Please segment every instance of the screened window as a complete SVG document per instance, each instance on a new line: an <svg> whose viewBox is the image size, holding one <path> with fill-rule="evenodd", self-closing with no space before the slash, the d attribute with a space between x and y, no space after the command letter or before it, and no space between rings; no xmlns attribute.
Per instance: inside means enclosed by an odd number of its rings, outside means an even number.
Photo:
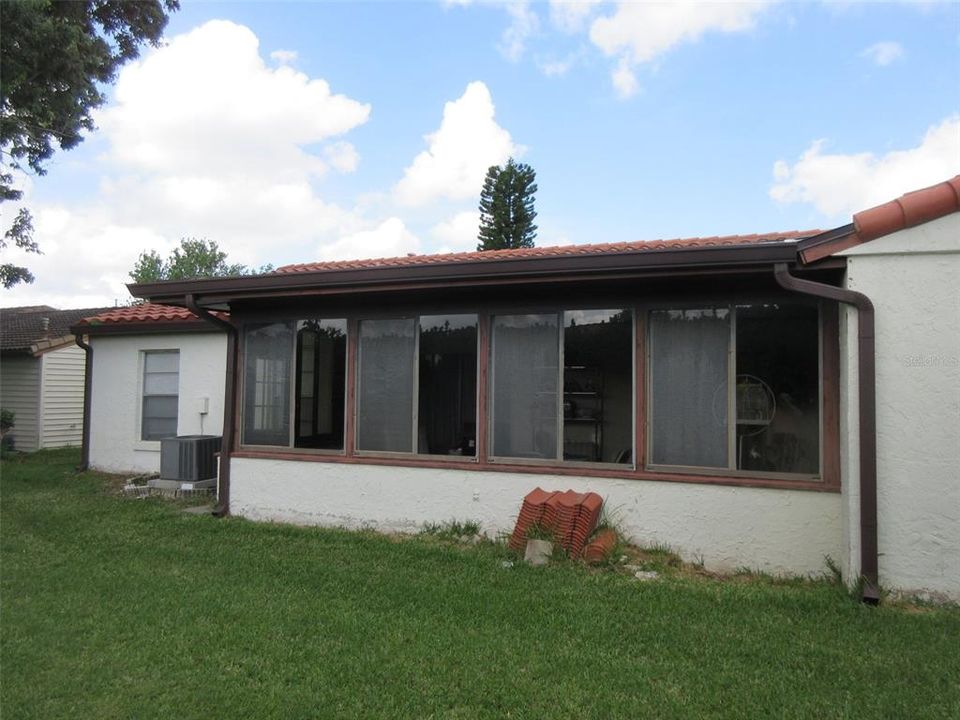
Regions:
<svg viewBox="0 0 960 720"><path fill-rule="evenodd" d="M141 431L141 440L152 441L177 435L179 380L179 351L148 351L144 353L143 373Z"/></svg>
<svg viewBox="0 0 960 720"><path fill-rule="evenodd" d="M476 454L477 315L433 315L414 318L363 320L360 325L357 450L367 451L472 456Z"/></svg>
<svg viewBox="0 0 960 720"><path fill-rule="evenodd" d="M477 335L477 315L439 315L435 316L421 316L419 320L418 435L417 451L421 454L474 456L476 452Z"/></svg>
<svg viewBox="0 0 960 720"><path fill-rule="evenodd" d="M244 444L289 446L290 442L291 365L294 345L294 329L292 321L250 327L246 333L244 379L244 419L243 440Z"/></svg>
<svg viewBox="0 0 960 720"><path fill-rule="evenodd" d="M632 463L633 431L633 394L632 315L629 310L573 310L560 313L495 316L491 362L492 402L492 454L500 457L619 463Z"/></svg>
<svg viewBox="0 0 960 720"><path fill-rule="evenodd" d="M413 420L415 369L416 320L412 318L365 320L360 322L359 343L358 429L357 446L359 450L399 452L413 452Z"/></svg>
<svg viewBox="0 0 960 720"><path fill-rule="evenodd" d="M741 304L734 306L657 310L650 312L650 463L658 465L814 475L820 472L819 316L817 306L791 302Z"/></svg>
<svg viewBox="0 0 960 720"><path fill-rule="evenodd" d="M297 372L295 433L294 446L299 447L326 449L342 449L344 445L346 344L346 320L311 319L299 321L297 325Z"/></svg>

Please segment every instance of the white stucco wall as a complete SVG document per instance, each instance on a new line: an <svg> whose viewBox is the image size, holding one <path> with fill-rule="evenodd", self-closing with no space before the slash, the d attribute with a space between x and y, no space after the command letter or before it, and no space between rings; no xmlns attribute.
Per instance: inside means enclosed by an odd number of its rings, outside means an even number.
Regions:
<svg viewBox="0 0 960 720"><path fill-rule="evenodd" d="M876 308L878 470L878 533L880 584L886 588L911 592L930 592L960 601L960 281L960 212L868 243L843 253L848 257L847 287L870 296ZM841 341L842 355L841 379L845 564L850 578L859 574L859 533L857 393L857 328L855 311L844 312Z"/></svg>
<svg viewBox="0 0 960 720"><path fill-rule="evenodd" d="M179 377L178 434L220 434L222 430L226 361L226 335L221 333L193 333L93 337L90 342L94 350L92 388L90 456L91 467L112 472L158 472L160 465L160 442L140 441L140 428L143 352L149 350L180 350ZM204 397L208 403L208 412L201 415L199 407Z"/></svg>
<svg viewBox="0 0 960 720"><path fill-rule="evenodd" d="M322 525L410 531L427 522L470 519L479 521L486 533L511 532L524 495L537 486L552 490L594 491L604 497L606 509L633 541L643 545L668 545L690 561L703 561L709 569L728 570L745 567L779 574L819 574L825 570L824 555L839 558L841 551L840 494L663 482L566 477L542 475L242 458L231 459L231 512L252 519Z"/></svg>

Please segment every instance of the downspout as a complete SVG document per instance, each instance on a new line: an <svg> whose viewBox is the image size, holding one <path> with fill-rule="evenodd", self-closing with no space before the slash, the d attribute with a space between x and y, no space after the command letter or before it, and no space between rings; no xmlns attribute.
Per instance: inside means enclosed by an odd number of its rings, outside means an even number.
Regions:
<svg viewBox="0 0 960 720"><path fill-rule="evenodd" d="M861 575L864 582L861 599L867 604L877 604L880 598L878 572L877 513L876 410L874 307L870 299L862 293L825 284L797 278L791 275L787 264L778 262L775 266L775 278L780 286L790 291L835 301L856 307L858 314L858 408L860 475L860 523Z"/></svg>
<svg viewBox="0 0 960 720"><path fill-rule="evenodd" d="M90 434L92 393L93 349L83 338L82 334L75 334L75 343L85 352L84 388L82 418L81 463L77 468L79 472L88 471L90 463Z"/></svg>
<svg viewBox="0 0 960 720"><path fill-rule="evenodd" d="M223 426L220 456L217 501L213 514L219 517L230 515L230 458L234 443L235 427L237 343L238 329L231 323L215 316L205 309L198 306L193 294L186 294L184 303L197 317L213 325L227 333L227 356Z"/></svg>

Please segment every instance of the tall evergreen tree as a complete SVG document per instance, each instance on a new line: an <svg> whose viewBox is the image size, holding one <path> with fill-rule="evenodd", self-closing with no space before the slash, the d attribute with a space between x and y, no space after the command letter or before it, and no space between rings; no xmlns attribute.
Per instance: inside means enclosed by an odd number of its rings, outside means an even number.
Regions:
<svg viewBox="0 0 960 720"><path fill-rule="evenodd" d="M533 247L537 228L533 223L537 214L534 208L535 194L538 188L535 182L536 174L530 165L515 162L511 156L504 167L492 166L488 169L481 193L479 208L481 213L477 251Z"/></svg>

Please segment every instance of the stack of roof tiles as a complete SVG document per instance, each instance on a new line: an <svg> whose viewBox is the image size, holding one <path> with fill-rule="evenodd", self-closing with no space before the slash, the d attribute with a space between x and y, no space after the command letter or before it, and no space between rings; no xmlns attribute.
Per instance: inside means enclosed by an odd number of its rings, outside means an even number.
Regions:
<svg viewBox="0 0 960 720"><path fill-rule="evenodd" d="M529 493L524 499L509 545L513 550L522 551L532 528L537 527L551 535L570 557L579 557L598 522L603 500L597 493L577 493L571 490L564 492L555 491L551 492L545 491L538 487Z"/></svg>

